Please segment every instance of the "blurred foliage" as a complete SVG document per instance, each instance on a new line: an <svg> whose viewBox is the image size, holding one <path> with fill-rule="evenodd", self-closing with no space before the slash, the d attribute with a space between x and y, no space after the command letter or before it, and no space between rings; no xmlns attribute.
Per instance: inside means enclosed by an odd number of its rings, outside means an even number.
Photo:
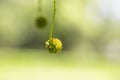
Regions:
<svg viewBox="0 0 120 80"><path fill-rule="evenodd" d="M58 55L53 55L48 53L45 47L45 41L48 40L49 34L49 30L51 25L53 6L52 0L42 0L42 15L46 18L48 23L46 27L42 29L37 29L35 21L38 16L37 10L38 6L38 0L0 0L0 80L57 80L75 80L73 79L80 80L120 80L120 23L120 0L57 0L57 11L54 33L53 37L59 38L63 43L63 51Z"/></svg>
<svg viewBox="0 0 120 80"><path fill-rule="evenodd" d="M119 10L119 6L117 3L113 4L114 1L110 1L104 0L106 1L96 0L58 0L57 3L57 11L55 28L54 33L54 37L57 37L61 39L63 43L63 50L66 51L77 51L79 52L78 56L82 50L83 51L87 52L100 53L100 55L109 56L108 54L112 46L113 45L109 45L115 42L113 41L118 41L120 44L119 40L120 38L120 34L119 30L120 30L119 24L120 26L119 19L119 14L117 14L118 9ZM48 22L48 26L44 29L40 29L40 30L36 28L35 20L37 16L37 9L38 5L37 0L0 0L1 3L0 8L0 46L3 47L25 48L32 49L30 48L39 49L45 49L45 41L48 40L49 31L51 23L52 17L52 13L53 7L52 0L46 0L42 1L42 16L45 16ZM118 55L120 46L114 45L113 52L110 53L112 54L116 53L116 55ZM118 7L114 9L114 6ZM114 50L118 49L117 50L117 51Z"/></svg>

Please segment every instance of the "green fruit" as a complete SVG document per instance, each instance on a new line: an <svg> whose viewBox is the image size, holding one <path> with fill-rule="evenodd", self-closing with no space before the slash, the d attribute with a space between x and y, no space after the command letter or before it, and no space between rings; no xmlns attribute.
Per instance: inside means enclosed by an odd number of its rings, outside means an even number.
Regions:
<svg viewBox="0 0 120 80"><path fill-rule="evenodd" d="M62 42L57 38L49 38L51 39L47 40L45 44L46 44L46 48L48 49L50 53L56 53L61 51L63 47L62 46Z"/></svg>
<svg viewBox="0 0 120 80"><path fill-rule="evenodd" d="M44 28L47 24L47 19L46 18L41 16L42 17L37 17L36 20L36 27L40 28Z"/></svg>

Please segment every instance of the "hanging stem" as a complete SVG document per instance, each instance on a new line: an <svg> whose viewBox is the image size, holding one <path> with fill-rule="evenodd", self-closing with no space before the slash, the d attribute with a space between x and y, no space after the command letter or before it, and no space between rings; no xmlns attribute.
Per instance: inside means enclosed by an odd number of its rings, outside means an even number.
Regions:
<svg viewBox="0 0 120 80"><path fill-rule="evenodd" d="M50 29L49 39L52 38L53 34L55 21L56 9L56 0L54 0L54 7L52 19L52 25Z"/></svg>
<svg viewBox="0 0 120 80"><path fill-rule="evenodd" d="M38 0L38 16L40 16L42 11L42 0Z"/></svg>

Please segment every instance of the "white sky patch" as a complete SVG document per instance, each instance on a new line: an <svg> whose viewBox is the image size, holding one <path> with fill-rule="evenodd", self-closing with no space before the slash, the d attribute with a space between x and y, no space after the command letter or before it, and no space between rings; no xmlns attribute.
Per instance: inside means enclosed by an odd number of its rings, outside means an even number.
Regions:
<svg viewBox="0 0 120 80"><path fill-rule="evenodd" d="M120 18L120 0L112 0L112 13L114 17L119 18Z"/></svg>
<svg viewBox="0 0 120 80"><path fill-rule="evenodd" d="M103 17L110 17L110 16L115 18L119 18L120 20L120 0L97 0L96 4L101 13Z"/></svg>

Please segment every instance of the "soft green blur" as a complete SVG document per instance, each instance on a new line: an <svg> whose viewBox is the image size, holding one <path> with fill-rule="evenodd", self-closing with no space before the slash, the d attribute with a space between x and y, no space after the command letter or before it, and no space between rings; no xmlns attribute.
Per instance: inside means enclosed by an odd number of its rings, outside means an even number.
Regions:
<svg viewBox="0 0 120 80"><path fill-rule="evenodd" d="M54 31L53 36L59 38L63 43L63 48L62 52L57 55L51 54L49 52L45 47L45 43L48 39L49 35L49 32L51 25L53 6L53 0L42 0L42 11L41 16L43 16L47 19L48 23L45 28L39 29L36 26L35 21L38 15L37 14L38 0L0 0L0 80L120 80L120 26L120 1L118 0L57 0L57 10L55 22L55 27Z"/></svg>

